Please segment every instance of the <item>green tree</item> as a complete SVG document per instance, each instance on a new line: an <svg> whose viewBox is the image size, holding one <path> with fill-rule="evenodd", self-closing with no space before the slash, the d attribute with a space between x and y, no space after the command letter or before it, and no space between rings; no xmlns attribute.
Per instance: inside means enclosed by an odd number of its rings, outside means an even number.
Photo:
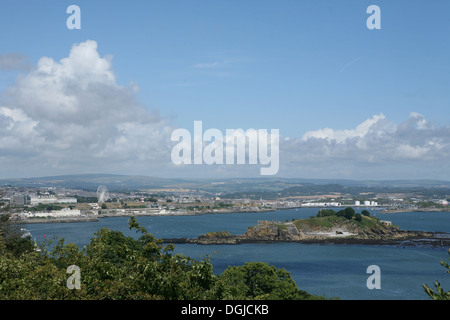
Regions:
<svg viewBox="0 0 450 320"><path fill-rule="evenodd" d="M423 287L428 296L434 300L450 300L450 291L444 291L444 289L443 289L438 281L435 281L434 286L436 290L436 292L431 289L431 288L424 284L423 283ZM445 267L447 269L446 273L450 273L450 266L447 262L441 261L441 265ZM449 256L448 260L450 260L450 248L448 251Z"/></svg>
<svg viewBox="0 0 450 320"><path fill-rule="evenodd" d="M22 253L30 251L34 249L34 244L30 237L23 237L23 233L20 227L16 220L12 218L10 213L4 211L0 213L0 238L1 238L6 250L17 256L21 255ZM8 210L5 207L4 210Z"/></svg>
<svg viewBox="0 0 450 320"><path fill-rule="evenodd" d="M223 298L227 299L229 296L240 299L262 299L277 300L281 299L285 300L298 299L318 298L298 289L290 274L286 270L277 268L262 262L249 262L241 266L228 267L220 277L221 284L226 288Z"/></svg>
<svg viewBox="0 0 450 320"><path fill-rule="evenodd" d="M323 217L336 215L336 212L334 210L330 209L323 209L319 210L319 211L317 215L317 217Z"/></svg>
<svg viewBox="0 0 450 320"><path fill-rule="evenodd" d="M342 209L340 210L337 212L336 211L336 216L343 217L344 217L345 213L346 212Z"/></svg>
<svg viewBox="0 0 450 320"><path fill-rule="evenodd" d="M352 219L355 215L355 212L353 208L349 207L348 207L344 209L344 217L348 219Z"/></svg>
<svg viewBox="0 0 450 320"><path fill-rule="evenodd" d="M51 240L41 244L39 253L35 250L25 251L16 256L6 245L6 241L0 236L0 299L85 299L93 300L108 299L125 300L148 299L184 300L229 299L307 299L316 298L298 289L288 272L263 263L249 263L239 267L230 267L221 275L215 275L208 257L204 258L199 261L174 252L174 245L164 244L161 239L157 239L131 217L129 221L129 229L136 231L136 237L126 236L122 233L104 228L97 231L89 243L80 250L74 243L65 244L64 239L56 241ZM71 290L66 287L67 268L73 264L81 269L81 290Z"/></svg>
<svg viewBox="0 0 450 320"><path fill-rule="evenodd" d="M355 220L359 222L362 221L362 215L358 213L356 213L355 216Z"/></svg>
<svg viewBox="0 0 450 320"><path fill-rule="evenodd" d="M368 217L370 216L370 212L367 210L363 210L362 209L361 214Z"/></svg>

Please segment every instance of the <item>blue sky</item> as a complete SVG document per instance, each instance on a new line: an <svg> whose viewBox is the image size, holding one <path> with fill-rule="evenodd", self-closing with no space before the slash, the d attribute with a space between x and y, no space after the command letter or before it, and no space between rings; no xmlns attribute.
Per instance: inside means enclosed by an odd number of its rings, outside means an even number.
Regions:
<svg viewBox="0 0 450 320"><path fill-rule="evenodd" d="M96 41L100 57L111 55L116 85L140 89L134 93L134 99L150 112L156 110L165 125L192 129L194 120L202 120L205 127L223 130L227 128L254 128L279 129L282 137L301 141L306 133L330 128L335 131L352 129L381 113L384 121L399 128L417 114L435 129L426 134L445 147L448 140L443 141L449 125L450 47L450 20L448 16L450 5L449 1L308 1L288 0L276 1L209 1L203 0L163 1L19 1L2 1L0 13L0 54L17 53L34 67L42 57L50 57L57 62L68 56L73 45L90 40ZM293 170L301 176L333 175L344 178L378 178L377 169L383 168L381 178L410 178L409 171L415 172L414 178L450 178L450 170L436 162L438 158L448 160L448 153L434 154L428 158L424 152L431 140L419 146L411 142L416 133L394 130L400 139L408 134L407 144L399 142L397 146L413 147L418 159L407 158L407 165L399 159L360 160L338 174L334 171L326 172L309 167L314 160L299 158L295 165L288 165L279 173L289 176ZM17 175L39 175L80 171L82 164L64 167L61 160L44 168L34 167L27 171L17 170ZM31 69L3 68L0 72L0 91L19 87L17 76L27 74ZM66 29L67 7L73 3L81 8L81 30ZM381 30L368 30L366 8L373 3L381 8ZM349 156L342 158L332 152L329 161L348 163ZM0 104L13 109L14 98L3 98ZM157 169L147 172L130 170L123 173L158 174ZM5 147L5 161L11 161L10 175L14 167ZM295 157L287 152L285 164ZM167 169L167 175L184 173ZM207 174L220 174L207 167ZM374 153L387 151L383 149L370 149ZM34 153L29 159L38 159L40 155ZM297 152L309 151L303 145ZM98 170L94 166L85 170Z"/></svg>

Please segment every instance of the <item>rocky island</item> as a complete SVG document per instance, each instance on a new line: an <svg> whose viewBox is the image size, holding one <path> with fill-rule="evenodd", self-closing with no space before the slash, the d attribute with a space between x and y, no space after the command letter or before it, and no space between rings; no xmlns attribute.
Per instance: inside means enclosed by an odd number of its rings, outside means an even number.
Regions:
<svg viewBox="0 0 450 320"><path fill-rule="evenodd" d="M437 232L409 231L403 230L391 223L372 216L368 212L356 213L350 208L336 212L329 209L323 209L318 212L317 216L308 218L282 222L276 221L258 221L257 225L250 226L244 234L234 235L227 231L210 232L191 239L171 239L176 242L199 244L234 244L264 242L296 242L303 243L364 244L409 244L416 245L421 244L442 245L450 245L450 235Z"/></svg>

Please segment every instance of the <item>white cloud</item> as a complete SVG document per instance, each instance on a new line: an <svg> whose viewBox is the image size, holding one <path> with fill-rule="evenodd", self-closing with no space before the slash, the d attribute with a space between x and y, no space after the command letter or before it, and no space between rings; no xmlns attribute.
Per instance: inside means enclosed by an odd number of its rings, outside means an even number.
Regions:
<svg viewBox="0 0 450 320"><path fill-rule="evenodd" d="M397 147L395 156L399 158L400 159L404 158L409 159L418 159L421 157L425 156L430 149L430 148L418 146L412 146L408 144L402 144Z"/></svg>
<svg viewBox="0 0 450 320"><path fill-rule="evenodd" d="M12 175L17 161L27 162L21 154L25 153L29 156L27 167L20 169L36 175L86 171L113 172L120 169L124 172L136 172L140 170L142 174L151 174L152 162L162 163L170 147L168 143L169 127L157 112L150 112L136 101L133 90L118 85L115 80L111 57L99 57L96 41L87 41L73 46L68 57L58 62L48 57L41 58L34 69L27 74L20 76L15 84L7 89L5 93L6 99L0 109L1 136L0 141L0 155L3 170L0 174Z"/></svg>
<svg viewBox="0 0 450 320"><path fill-rule="evenodd" d="M450 158L450 126L436 128L419 113L412 112L407 120L399 124L390 122L383 114L375 115L360 124L353 129L337 130L329 128L306 132L301 138L282 141L280 145L280 161L283 165L280 173L295 172L297 176L320 177L326 178L335 176L351 178L372 178L377 179L399 177L407 178L419 177L415 174L428 174L424 178L435 178L448 179L450 172L448 165Z"/></svg>
<svg viewBox="0 0 450 320"><path fill-rule="evenodd" d="M201 69L207 69L220 68L224 67L228 65L232 62L236 62L239 60L235 59L226 59L224 60L220 60L209 62L204 62L193 65L194 68Z"/></svg>
<svg viewBox="0 0 450 320"><path fill-rule="evenodd" d="M425 119L423 115L416 112L412 112L410 115L411 121L414 122L415 122L416 126L417 129L422 130L428 129L432 128L432 125Z"/></svg>
<svg viewBox="0 0 450 320"><path fill-rule="evenodd" d="M101 172L128 174L186 176L259 176L259 166L240 165L204 166L185 166L177 167L171 163L171 150L174 145L170 138L173 128L156 111L151 112L137 101L134 95L139 86L133 82L129 88L118 85L114 74L111 56L100 57L95 40L73 45L68 57L58 61L44 56L28 73L19 76L16 82L3 93L4 100L0 101L0 176L11 177L50 175L72 173ZM413 111L407 120L401 123L393 123L382 114L374 115L353 128L341 130L326 128L307 132L300 137L280 137L280 166L279 175L290 177L328 178L411 178L421 174L423 178L450 178L450 126L436 128L419 113Z"/></svg>
<svg viewBox="0 0 450 320"><path fill-rule="evenodd" d="M342 143L349 139L356 138L362 138L368 134L374 129L376 124L380 124L384 120L386 119L384 115L380 114L381 115L375 115L370 119L368 119L359 125L355 129L345 130L336 130L328 128L322 129L316 131L312 131L306 132L303 136L303 141L313 138L320 139L326 139L328 142L335 141L338 143Z"/></svg>

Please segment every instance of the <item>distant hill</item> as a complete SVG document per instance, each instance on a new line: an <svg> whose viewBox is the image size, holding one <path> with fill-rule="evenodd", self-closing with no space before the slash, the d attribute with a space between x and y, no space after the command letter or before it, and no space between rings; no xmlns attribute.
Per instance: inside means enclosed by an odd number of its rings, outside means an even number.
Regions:
<svg viewBox="0 0 450 320"><path fill-rule="evenodd" d="M106 185L110 191L116 191L137 190L143 188L163 188L168 183L172 182L171 180L144 176L131 176L123 175L101 174L82 174L78 175L71 175L55 176L32 178L10 179L0 179L0 184L23 187L56 187L80 189L90 191L96 190L101 185Z"/></svg>
<svg viewBox="0 0 450 320"><path fill-rule="evenodd" d="M450 188L450 181L430 180L366 180L362 181L334 179L312 179L264 177L258 178L193 179L174 179L132 175L96 174L79 174L30 178L0 179L0 186L8 185L22 187L60 187L81 189L91 191L95 190L101 185L106 185L110 191L125 191L149 189L194 189L218 193L253 192L278 193L284 191L290 193L310 189L323 189L328 191L357 188L381 189L386 188L411 189L418 188Z"/></svg>

